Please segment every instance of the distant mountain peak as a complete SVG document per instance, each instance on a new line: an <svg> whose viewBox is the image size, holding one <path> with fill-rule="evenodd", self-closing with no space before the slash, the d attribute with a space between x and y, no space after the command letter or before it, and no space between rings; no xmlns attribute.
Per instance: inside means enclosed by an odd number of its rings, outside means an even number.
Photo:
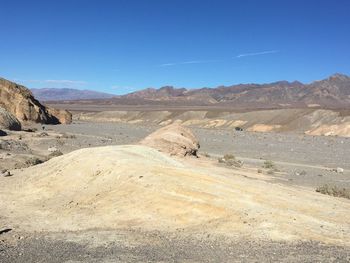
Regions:
<svg viewBox="0 0 350 263"><path fill-rule="evenodd" d="M340 80L344 81L346 80L350 80L350 77L344 74L338 73L336 73L332 75L329 77L329 80Z"/></svg>

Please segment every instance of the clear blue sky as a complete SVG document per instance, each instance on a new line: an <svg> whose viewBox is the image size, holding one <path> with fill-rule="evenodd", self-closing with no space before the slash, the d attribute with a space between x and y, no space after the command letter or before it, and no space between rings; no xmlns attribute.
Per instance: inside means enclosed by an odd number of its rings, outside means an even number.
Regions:
<svg viewBox="0 0 350 263"><path fill-rule="evenodd" d="M350 0L303 0L281 0L277 1L259 0L232 1L204 0L131 0L125 1L83 0L31 1L1 0L0 5L1 20L0 25L0 76L19 82L31 88L38 87L66 87L84 89L91 89L120 94L139 89L168 85L191 88L256 82L261 83L283 80L299 80L305 82L323 78L335 72L350 74Z"/></svg>

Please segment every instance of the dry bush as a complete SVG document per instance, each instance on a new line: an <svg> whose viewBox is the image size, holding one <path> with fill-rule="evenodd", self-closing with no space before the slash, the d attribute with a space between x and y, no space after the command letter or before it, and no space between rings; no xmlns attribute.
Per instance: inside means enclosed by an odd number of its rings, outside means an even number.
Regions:
<svg viewBox="0 0 350 263"><path fill-rule="evenodd" d="M55 150L55 151L51 153L48 155L48 159L49 159L63 155L63 153L59 150Z"/></svg>
<svg viewBox="0 0 350 263"><path fill-rule="evenodd" d="M350 199L350 189L348 188L343 188L332 185L331 185L326 184L317 188L316 187L316 192L317 192L328 195L337 197L341 197L345 198Z"/></svg>
<svg viewBox="0 0 350 263"><path fill-rule="evenodd" d="M37 157L33 156L35 157L31 157L25 161L25 163L28 167L31 166L32 166L43 163L43 161Z"/></svg>
<svg viewBox="0 0 350 263"><path fill-rule="evenodd" d="M265 160L262 167L266 169L275 169L275 164L270 160Z"/></svg>
<svg viewBox="0 0 350 263"><path fill-rule="evenodd" d="M236 167L238 168L243 166L243 161L239 160L237 160L233 154L226 154L222 157L217 159L219 163L224 163L225 165L230 166Z"/></svg>
<svg viewBox="0 0 350 263"><path fill-rule="evenodd" d="M39 137L46 137L50 135L46 132L41 132L41 133L36 136Z"/></svg>
<svg viewBox="0 0 350 263"><path fill-rule="evenodd" d="M225 154L223 158L226 160L234 160L235 158L236 157L232 154Z"/></svg>

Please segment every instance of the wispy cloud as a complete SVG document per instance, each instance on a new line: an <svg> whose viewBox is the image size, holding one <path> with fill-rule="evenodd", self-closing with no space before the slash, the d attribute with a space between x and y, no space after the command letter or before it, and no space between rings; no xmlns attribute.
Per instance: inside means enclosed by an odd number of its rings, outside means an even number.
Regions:
<svg viewBox="0 0 350 263"><path fill-rule="evenodd" d="M230 58L225 59L207 60L194 60L181 62L167 63L161 64L157 66L163 67L167 67L180 65L193 64L214 63L212 62L221 62L230 60ZM250 53L244 53L240 54L235 57L233 57L233 59L245 57L250 56L256 56L269 54L278 53L281 51L277 50L269 50L267 51L256 52Z"/></svg>
<svg viewBox="0 0 350 263"><path fill-rule="evenodd" d="M250 56L256 56L269 54L278 53L281 51L277 50L268 50L270 51L265 51L250 53L245 53L237 55L236 58L238 58Z"/></svg>

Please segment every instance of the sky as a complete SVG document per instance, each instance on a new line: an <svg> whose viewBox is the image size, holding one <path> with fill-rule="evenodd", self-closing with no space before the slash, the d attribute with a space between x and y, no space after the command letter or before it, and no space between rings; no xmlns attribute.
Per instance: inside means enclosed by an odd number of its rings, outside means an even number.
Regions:
<svg viewBox="0 0 350 263"><path fill-rule="evenodd" d="M309 82L325 78L330 75L337 72L350 75L350 1L346 0L286 0L282 1L262 0L229 1L211 0L117 0L113 1L101 0L20 1L16 0L0 0L0 77L12 80L31 88L71 88L96 90L116 94L122 94L150 87L158 88L167 85L190 88L211 87L244 83L266 83L281 80Z"/></svg>

